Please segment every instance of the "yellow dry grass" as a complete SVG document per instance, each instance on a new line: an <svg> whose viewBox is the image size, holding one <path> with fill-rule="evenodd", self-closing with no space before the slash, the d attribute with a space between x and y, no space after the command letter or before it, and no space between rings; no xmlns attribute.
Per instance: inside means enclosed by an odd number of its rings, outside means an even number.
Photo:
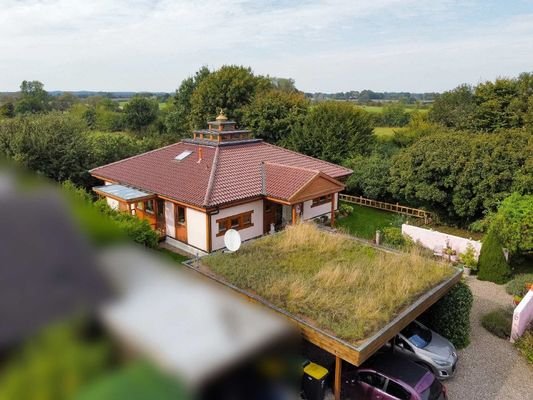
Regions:
<svg viewBox="0 0 533 400"><path fill-rule="evenodd" d="M279 234L262 238L244 245L239 252L231 254L213 254L203 259L204 263L214 272L229 282L245 290L252 291L271 303L332 333L341 338L355 343L367 337L390 321L399 311L424 292L452 275L453 269L446 264L427 259L415 251L408 254L393 254L362 244L342 235L337 235L321 231L312 224L304 223L289 228Z"/></svg>

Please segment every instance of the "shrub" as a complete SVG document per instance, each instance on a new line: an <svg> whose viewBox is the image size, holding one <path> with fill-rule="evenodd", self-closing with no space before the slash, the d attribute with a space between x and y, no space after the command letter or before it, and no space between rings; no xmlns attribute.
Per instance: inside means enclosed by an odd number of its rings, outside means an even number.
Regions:
<svg viewBox="0 0 533 400"><path fill-rule="evenodd" d="M63 400L72 399L83 385L98 377L109 367L111 359L110 345L101 339L86 339L88 327L83 323L76 322L54 325L47 328L23 345L21 351L12 356L2 367L2 373L0 377L0 400L23 399L46 399Z"/></svg>
<svg viewBox="0 0 533 400"><path fill-rule="evenodd" d="M346 216L351 214L354 212L354 208L348 204L344 203L340 203L339 208L339 214L342 216Z"/></svg>
<svg viewBox="0 0 533 400"><path fill-rule="evenodd" d="M532 327L524 333L515 343L515 345L520 352L526 359L529 364L533 365L533 327Z"/></svg>
<svg viewBox="0 0 533 400"><path fill-rule="evenodd" d="M509 338L511 333L511 329L513 314L511 310L509 309L500 308L490 312L482 317L481 322L482 326L491 333L498 337L505 339Z"/></svg>
<svg viewBox="0 0 533 400"><path fill-rule="evenodd" d="M470 344L470 313L473 301L473 296L471 291L467 284L463 282L459 282L448 293L428 310L420 319L427 324L427 326L449 339L454 345L458 349L464 348Z"/></svg>
<svg viewBox="0 0 533 400"><path fill-rule="evenodd" d="M509 280L511 273L510 268L504 256L501 242L497 234L494 230L490 230L485 239L482 246L479 259L479 266L478 279L483 280L490 281L498 284L502 284Z"/></svg>
<svg viewBox="0 0 533 400"><path fill-rule="evenodd" d="M388 244L396 247L400 247L407 244L407 240L402 234L401 228L395 227L388 227L382 229L383 241Z"/></svg>
<svg viewBox="0 0 533 400"><path fill-rule="evenodd" d="M476 253L474 248L472 244L468 242L465 252L460 254L459 256L462 263L467 267L474 269L478 268L477 267Z"/></svg>
<svg viewBox="0 0 533 400"><path fill-rule="evenodd" d="M526 289L526 284L533 284L533 273L529 273L527 274L520 274L515 276L512 280L508 282L506 286L506 290L508 294L523 297L527 293L528 289Z"/></svg>
<svg viewBox="0 0 533 400"><path fill-rule="evenodd" d="M108 216L118 227L122 231L131 239L136 242L150 248L154 248L157 247L159 239L157 232L154 231L146 220L142 220L132 215L117 211L110 208L104 198L94 203L96 208L100 210L100 212Z"/></svg>
<svg viewBox="0 0 533 400"><path fill-rule="evenodd" d="M90 194L83 189L77 187L69 181L65 181L62 186L65 194L69 201L72 212L80 227L88 236L90 240L97 244L107 244L127 237L138 243L150 248L156 248L159 240L158 235L150 226L147 221L138 219L137 217L111 209L104 199L93 202Z"/></svg>

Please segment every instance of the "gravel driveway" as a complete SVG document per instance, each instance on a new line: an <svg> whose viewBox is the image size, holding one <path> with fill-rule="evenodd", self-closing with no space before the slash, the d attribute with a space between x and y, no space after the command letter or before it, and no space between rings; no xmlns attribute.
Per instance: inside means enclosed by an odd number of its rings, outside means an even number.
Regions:
<svg viewBox="0 0 533 400"><path fill-rule="evenodd" d="M471 316L471 344L466 349L459 351L459 363L455 377L446 383L449 400L494 400L498 399L513 400L520 400L533 399L533 370L519 354L510 342L496 337L491 334L482 327L480 321L482 315L500 306L507 306L512 304L512 298L505 292L504 287L488 282L479 281L474 277L468 277L467 281L474 295L474 301Z"/></svg>

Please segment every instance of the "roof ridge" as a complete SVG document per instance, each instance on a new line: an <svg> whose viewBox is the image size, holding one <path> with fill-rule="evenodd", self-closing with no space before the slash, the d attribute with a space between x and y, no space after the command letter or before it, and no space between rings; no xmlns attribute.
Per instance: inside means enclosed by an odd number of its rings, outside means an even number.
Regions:
<svg viewBox="0 0 533 400"><path fill-rule="evenodd" d="M220 147L217 146L215 150L215 154L213 158L212 167L209 178L203 203L204 206L208 206L214 184L216 170L218 163L219 155L219 151Z"/></svg>
<svg viewBox="0 0 533 400"><path fill-rule="evenodd" d="M290 168L302 170L313 172L316 174L320 174L320 170L317 170L309 168L299 166L289 165L281 163L275 162L263 161L264 164L268 164L272 165L279 166L287 168Z"/></svg>
<svg viewBox="0 0 533 400"><path fill-rule="evenodd" d="M179 142L174 143L155 149L142 153L138 154L110 163L100 166L94 168L88 171L90 173L99 169L110 166L114 165L133 159L149 154L163 150L173 146L179 145L183 141L179 141Z"/></svg>
<svg viewBox="0 0 533 400"><path fill-rule="evenodd" d="M261 193L265 196L267 195L266 184L266 176L265 163L263 160L261 163L261 177L262 183L261 181L262 187Z"/></svg>
<svg viewBox="0 0 533 400"><path fill-rule="evenodd" d="M263 141L261 142L265 144L272 147L301 156L317 161L319 161L335 167L344 169L353 173L353 170L343 166L327 161L301 153L279 146Z"/></svg>

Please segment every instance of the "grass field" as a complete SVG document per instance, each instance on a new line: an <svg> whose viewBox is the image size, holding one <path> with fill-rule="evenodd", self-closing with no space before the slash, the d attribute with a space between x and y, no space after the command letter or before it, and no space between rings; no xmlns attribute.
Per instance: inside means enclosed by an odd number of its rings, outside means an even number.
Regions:
<svg viewBox="0 0 533 400"><path fill-rule="evenodd" d="M397 214L368 207L349 204L355 211L348 216L339 218L337 221L337 227L344 229L346 232L358 237L370 240L374 238L376 230L381 230L384 228L393 226L396 227L401 227L401 225L406 219L404 216Z"/></svg>
<svg viewBox="0 0 533 400"><path fill-rule="evenodd" d="M374 127L374 134L377 138L382 139L389 139L393 137L396 131L397 132L402 130L405 128L395 127Z"/></svg>
<svg viewBox="0 0 533 400"><path fill-rule="evenodd" d="M120 102L119 100L119 105L120 109L123 109L125 104L126 104L130 101L126 100L121 100ZM166 108L167 107L167 103L163 102L161 102L157 105L159 105L159 109L162 110Z"/></svg>
<svg viewBox="0 0 533 400"><path fill-rule="evenodd" d="M267 236L244 244L237 253L216 253L203 258L203 263L214 273L242 289L255 293L271 303L343 339L355 344L368 337L386 324L402 309L420 295L452 274L454 270L447 265L430 260L416 253L406 254L392 254L357 242L345 236L321 231L312 223L303 223L288 228L279 234Z"/></svg>
<svg viewBox="0 0 533 400"><path fill-rule="evenodd" d="M370 113L380 113L382 112L384 107L382 106L366 106L362 105L361 107L366 111ZM428 112L430 110L426 108L421 108L417 109L416 107L412 106L405 106L406 113L407 112L412 112L416 110L423 114Z"/></svg>

